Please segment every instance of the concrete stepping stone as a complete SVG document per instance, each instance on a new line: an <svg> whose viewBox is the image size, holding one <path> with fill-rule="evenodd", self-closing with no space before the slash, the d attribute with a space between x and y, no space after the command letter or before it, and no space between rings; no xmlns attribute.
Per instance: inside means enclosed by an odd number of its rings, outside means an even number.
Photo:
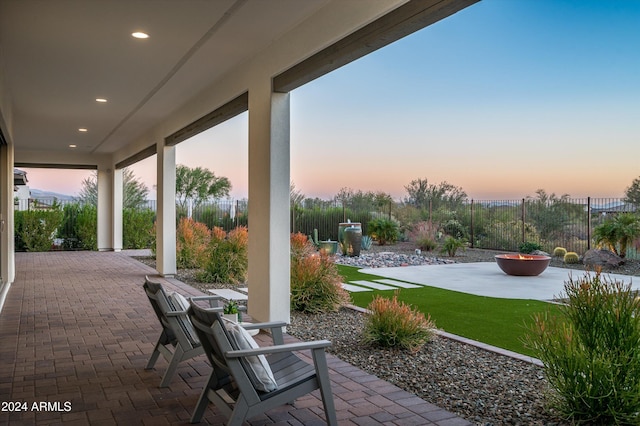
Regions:
<svg viewBox="0 0 640 426"><path fill-rule="evenodd" d="M377 279L376 282L381 282L379 283L387 284L398 287L404 288L406 289L419 288L423 287L423 286L415 284L398 281L391 279Z"/></svg>
<svg viewBox="0 0 640 426"><path fill-rule="evenodd" d="M392 287L384 284L363 280L358 280L356 281L351 281L350 283L356 284L362 286L372 288L378 290L394 290L398 288L396 287Z"/></svg>
<svg viewBox="0 0 640 426"><path fill-rule="evenodd" d="M342 287L346 290L350 292L365 292L372 291L372 289L354 285L343 283L342 282Z"/></svg>

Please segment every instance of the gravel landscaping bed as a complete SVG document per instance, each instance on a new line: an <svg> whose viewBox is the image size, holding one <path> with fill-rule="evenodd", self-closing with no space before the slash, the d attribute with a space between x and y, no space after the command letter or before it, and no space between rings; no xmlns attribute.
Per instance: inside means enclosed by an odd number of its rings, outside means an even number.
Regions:
<svg viewBox="0 0 640 426"><path fill-rule="evenodd" d="M365 315L349 309L343 309L333 314L311 315L294 312L288 332L303 340L327 339L333 342L329 351L343 360L422 398L479 425L541 425L562 424L544 412L543 399L547 384L541 368L528 363L492 353L473 346L442 337L436 336L418 352L414 354L405 351L379 348L360 344L360 337Z"/></svg>
<svg viewBox="0 0 640 426"><path fill-rule="evenodd" d="M329 351L343 360L421 397L478 425L558 425L565 424L545 411L543 405L547 384L541 367L500 355L438 335L421 350L414 354L398 350L382 349L361 344L360 337L365 314L346 308L335 313L314 315L292 312L291 323L287 331L292 335L303 340L329 339L333 344ZM493 256L504 252L476 249L461 250L454 258L440 257L435 253L423 253L419 256L415 254L415 247L409 243L400 243L392 246L373 246L371 251L363 252L359 258L338 258L339 262L364 267L372 267L465 262L495 262ZM218 287L232 288L234 286L198 283L195 279L193 270L180 270L175 278L202 290ZM611 272L637 276L640 272L640 261L628 260L625 264ZM585 270L583 265L565 265L560 259L552 259L551 266ZM155 266L155 260L148 258L137 258L142 262Z"/></svg>

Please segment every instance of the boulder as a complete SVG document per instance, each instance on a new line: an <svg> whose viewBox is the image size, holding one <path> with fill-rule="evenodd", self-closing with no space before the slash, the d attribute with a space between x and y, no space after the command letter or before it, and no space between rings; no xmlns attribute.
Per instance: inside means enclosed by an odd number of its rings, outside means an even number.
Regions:
<svg viewBox="0 0 640 426"><path fill-rule="evenodd" d="M593 269L597 268L608 269L616 268L624 263L624 259L609 250L603 249L590 249L584 254L583 259L583 264Z"/></svg>
<svg viewBox="0 0 640 426"><path fill-rule="evenodd" d="M534 255L549 256L550 256L550 254L542 250L536 250L530 253L530 254Z"/></svg>

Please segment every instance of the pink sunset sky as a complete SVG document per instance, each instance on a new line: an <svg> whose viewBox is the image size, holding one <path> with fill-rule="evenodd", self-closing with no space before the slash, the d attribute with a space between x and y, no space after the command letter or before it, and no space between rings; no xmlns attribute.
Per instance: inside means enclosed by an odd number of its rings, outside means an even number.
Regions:
<svg viewBox="0 0 640 426"><path fill-rule="evenodd" d="M640 173L638 165L640 124L640 2L621 0L616 2L547 0L486 0L291 92L291 180L306 197L330 199L344 187L356 190L386 192L399 201L408 195L404 189L413 179L425 178L434 185L444 181L462 188L472 200L517 199L533 195L537 189L570 197L618 198ZM232 198L247 197L247 113L177 145L177 162L192 167L201 166L232 180ZM39 169L27 169L30 187L76 196L88 171ZM156 161L154 156L131 167L135 173L154 193Z"/></svg>

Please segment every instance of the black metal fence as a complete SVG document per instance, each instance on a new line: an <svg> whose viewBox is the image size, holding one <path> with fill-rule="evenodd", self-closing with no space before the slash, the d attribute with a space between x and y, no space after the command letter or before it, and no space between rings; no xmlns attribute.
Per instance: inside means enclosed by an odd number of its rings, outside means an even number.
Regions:
<svg viewBox="0 0 640 426"><path fill-rule="evenodd" d="M455 223L465 232L463 237L467 239L471 247L501 250L517 251L520 245L527 242L539 244L546 251L551 251L556 247L563 247L570 251L582 253L593 247L593 231L596 226L602 223L607 216L623 212L638 212L635 205L627 203L623 199L587 197L583 199L562 199L542 200L536 199L504 200L474 200L454 205L441 204L437 209L423 209L422 218L440 226ZM402 206L398 206L399 212Z"/></svg>
<svg viewBox="0 0 640 426"><path fill-rule="evenodd" d="M403 203L390 203L382 205L351 205L339 202L313 200L291 205L290 214L291 232L300 232L306 235L313 235L316 229L320 240L337 240L339 223L350 221L360 223L366 236L370 220L383 217L395 220L400 224L401 240L410 239L414 225L421 222L430 222L434 228L450 234L452 229L468 241L471 247L513 251L517 251L521 244L527 242L539 244L547 252L559 246L582 254L593 246L593 229L609 215L624 212L637 212L636 206L615 198L588 198L581 199L553 198L549 200L526 198L518 200L472 200L453 204L440 201L435 207L431 205L420 208ZM228 231L238 226L248 226L248 200L224 200L188 207L175 206L177 220L183 217L190 217L211 227L218 226ZM16 203L16 210L35 209L50 209L57 205L64 207L68 202L37 200L23 206ZM152 200L139 208L156 212L156 201ZM75 227L73 220L65 220L64 227ZM628 253L627 257L637 257L633 247ZM71 230L62 230L61 235L72 235Z"/></svg>

